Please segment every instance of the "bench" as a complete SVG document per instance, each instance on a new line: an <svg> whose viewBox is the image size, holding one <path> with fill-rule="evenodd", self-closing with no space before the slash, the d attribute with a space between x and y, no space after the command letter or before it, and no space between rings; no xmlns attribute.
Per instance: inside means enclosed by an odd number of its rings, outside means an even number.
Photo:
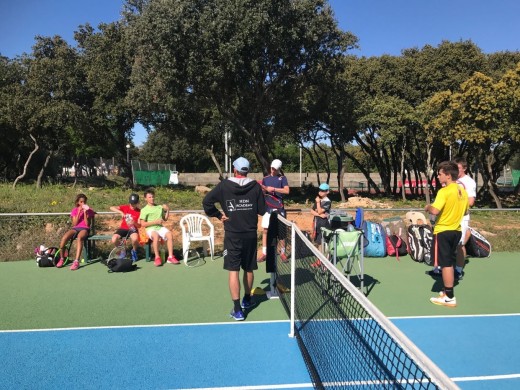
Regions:
<svg viewBox="0 0 520 390"><path fill-rule="evenodd" d="M95 234L88 237L86 241L86 247L83 248L83 258L88 262L93 261L93 257L95 249L96 249L95 244L96 241L100 241L106 240L111 241L113 234L108 235L104 234ZM151 261L152 244L151 240L148 240L147 244L144 245L145 253L145 258L147 262Z"/></svg>

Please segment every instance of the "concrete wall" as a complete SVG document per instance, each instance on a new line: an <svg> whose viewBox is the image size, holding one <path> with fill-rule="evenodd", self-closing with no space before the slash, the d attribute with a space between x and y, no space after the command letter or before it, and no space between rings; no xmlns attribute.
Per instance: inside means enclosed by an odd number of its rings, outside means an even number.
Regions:
<svg viewBox="0 0 520 390"><path fill-rule="evenodd" d="M218 177L218 173L179 173L179 183L186 186L209 185L215 185L219 182ZM316 173L302 173L300 177L300 173L285 173L286 176L291 187L300 187L301 183L308 185L311 184L315 186L319 185ZM355 188L367 187L366 179L361 173L347 173L344 178L347 188L357 187ZM332 188L337 188L337 173L332 173L329 182ZM255 180L260 180L263 178L263 174L259 173L252 173L247 176ZM370 176L378 184L380 180L379 175L375 174ZM326 181L326 174L321 172L320 176L321 182Z"/></svg>
<svg viewBox="0 0 520 390"><path fill-rule="evenodd" d="M218 173L179 173L179 183L188 186L201 186L214 185L218 184ZM285 174L291 187L300 187L301 182L302 184L307 185L311 184L316 187L319 185L316 173L312 173L298 173L287 173ZM345 176L344 181L346 188L359 189L367 189L367 181L363 174L359 173L347 173ZM332 173L329 182L331 188L336 189L337 187L337 173ZM259 173L252 173L247 176L255 180L260 180L263 178L263 174ZM371 178L376 184L380 184L380 178L378 174L371 174ZM326 174L321 172L320 176L321 182L326 181ZM482 182L481 176L479 175L477 183L480 186Z"/></svg>

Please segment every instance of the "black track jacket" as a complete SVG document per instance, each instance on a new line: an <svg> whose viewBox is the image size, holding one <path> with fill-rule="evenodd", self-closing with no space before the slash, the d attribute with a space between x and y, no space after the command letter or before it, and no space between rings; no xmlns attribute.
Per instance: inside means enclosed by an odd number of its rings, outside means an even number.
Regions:
<svg viewBox="0 0 520 390"><path fill-rule="evenodd" d="M257 231L258 219L258 215L265 215L265 202L263 192L261 186L255 181L249 178L239 178L233 177L222 181L205 196L202 203L205 213L211 217L222 218L222 213L216 208L215 204L219 203L224 213L229 219L224 224L224 229L228 237L239 236L246 234L249 236L255 236Z"/></svg>

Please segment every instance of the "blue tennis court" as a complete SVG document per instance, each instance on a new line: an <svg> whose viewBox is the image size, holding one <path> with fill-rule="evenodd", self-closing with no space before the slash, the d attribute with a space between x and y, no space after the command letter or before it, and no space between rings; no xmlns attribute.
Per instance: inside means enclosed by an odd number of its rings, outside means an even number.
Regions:
<svg viewBox="0 0 520 390"><path fill-rule="evenodd" d="M64 388L75 389L123 388L128 389L199 389L216 388L297 389L312 388L312 383L295 339L288 337L289 325L287 321L260 322L89 328L21 331L4 331L0 333L0 369L1 387L7 389L33 388L46 389ZM520 389L520 314L507 316L413 317L391 319L400 329L463 389ZM443 338L439 336L443 330L447 331Z"/></svg>

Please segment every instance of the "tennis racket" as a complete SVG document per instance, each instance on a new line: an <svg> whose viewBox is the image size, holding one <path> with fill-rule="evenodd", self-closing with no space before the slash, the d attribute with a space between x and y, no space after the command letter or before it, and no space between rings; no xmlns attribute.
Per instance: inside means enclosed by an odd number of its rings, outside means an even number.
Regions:
<svg viewBox="0 0 520 390"><path fill-rule="evenodd" d="M206 262L205 260L196 249L188 249L184 254L183 258L184 260L185 265L189 267L197 267L205 264Z"/></svg>
<svg viewBox="0 0 520 390"><path fill-rule="evenodd" d="M69 260L69 256L70 248L75 237L75 235L73 238L68 241L63 250L59 249L55 252L53 259L53 261L55 265L59 262L60 258L63 258L64 262L62 267L66 266L68 264Z"/></svg>
<svg viewBox="0 0 520 390"><path fill-rule="evenodd" d="M132 231L129 230L126 236L121 238L118 245L114 248L111 251L108 257L107 262L113 259L121 259L126 258L128 253L127 252L126 246L127 240Z"/></svg>

